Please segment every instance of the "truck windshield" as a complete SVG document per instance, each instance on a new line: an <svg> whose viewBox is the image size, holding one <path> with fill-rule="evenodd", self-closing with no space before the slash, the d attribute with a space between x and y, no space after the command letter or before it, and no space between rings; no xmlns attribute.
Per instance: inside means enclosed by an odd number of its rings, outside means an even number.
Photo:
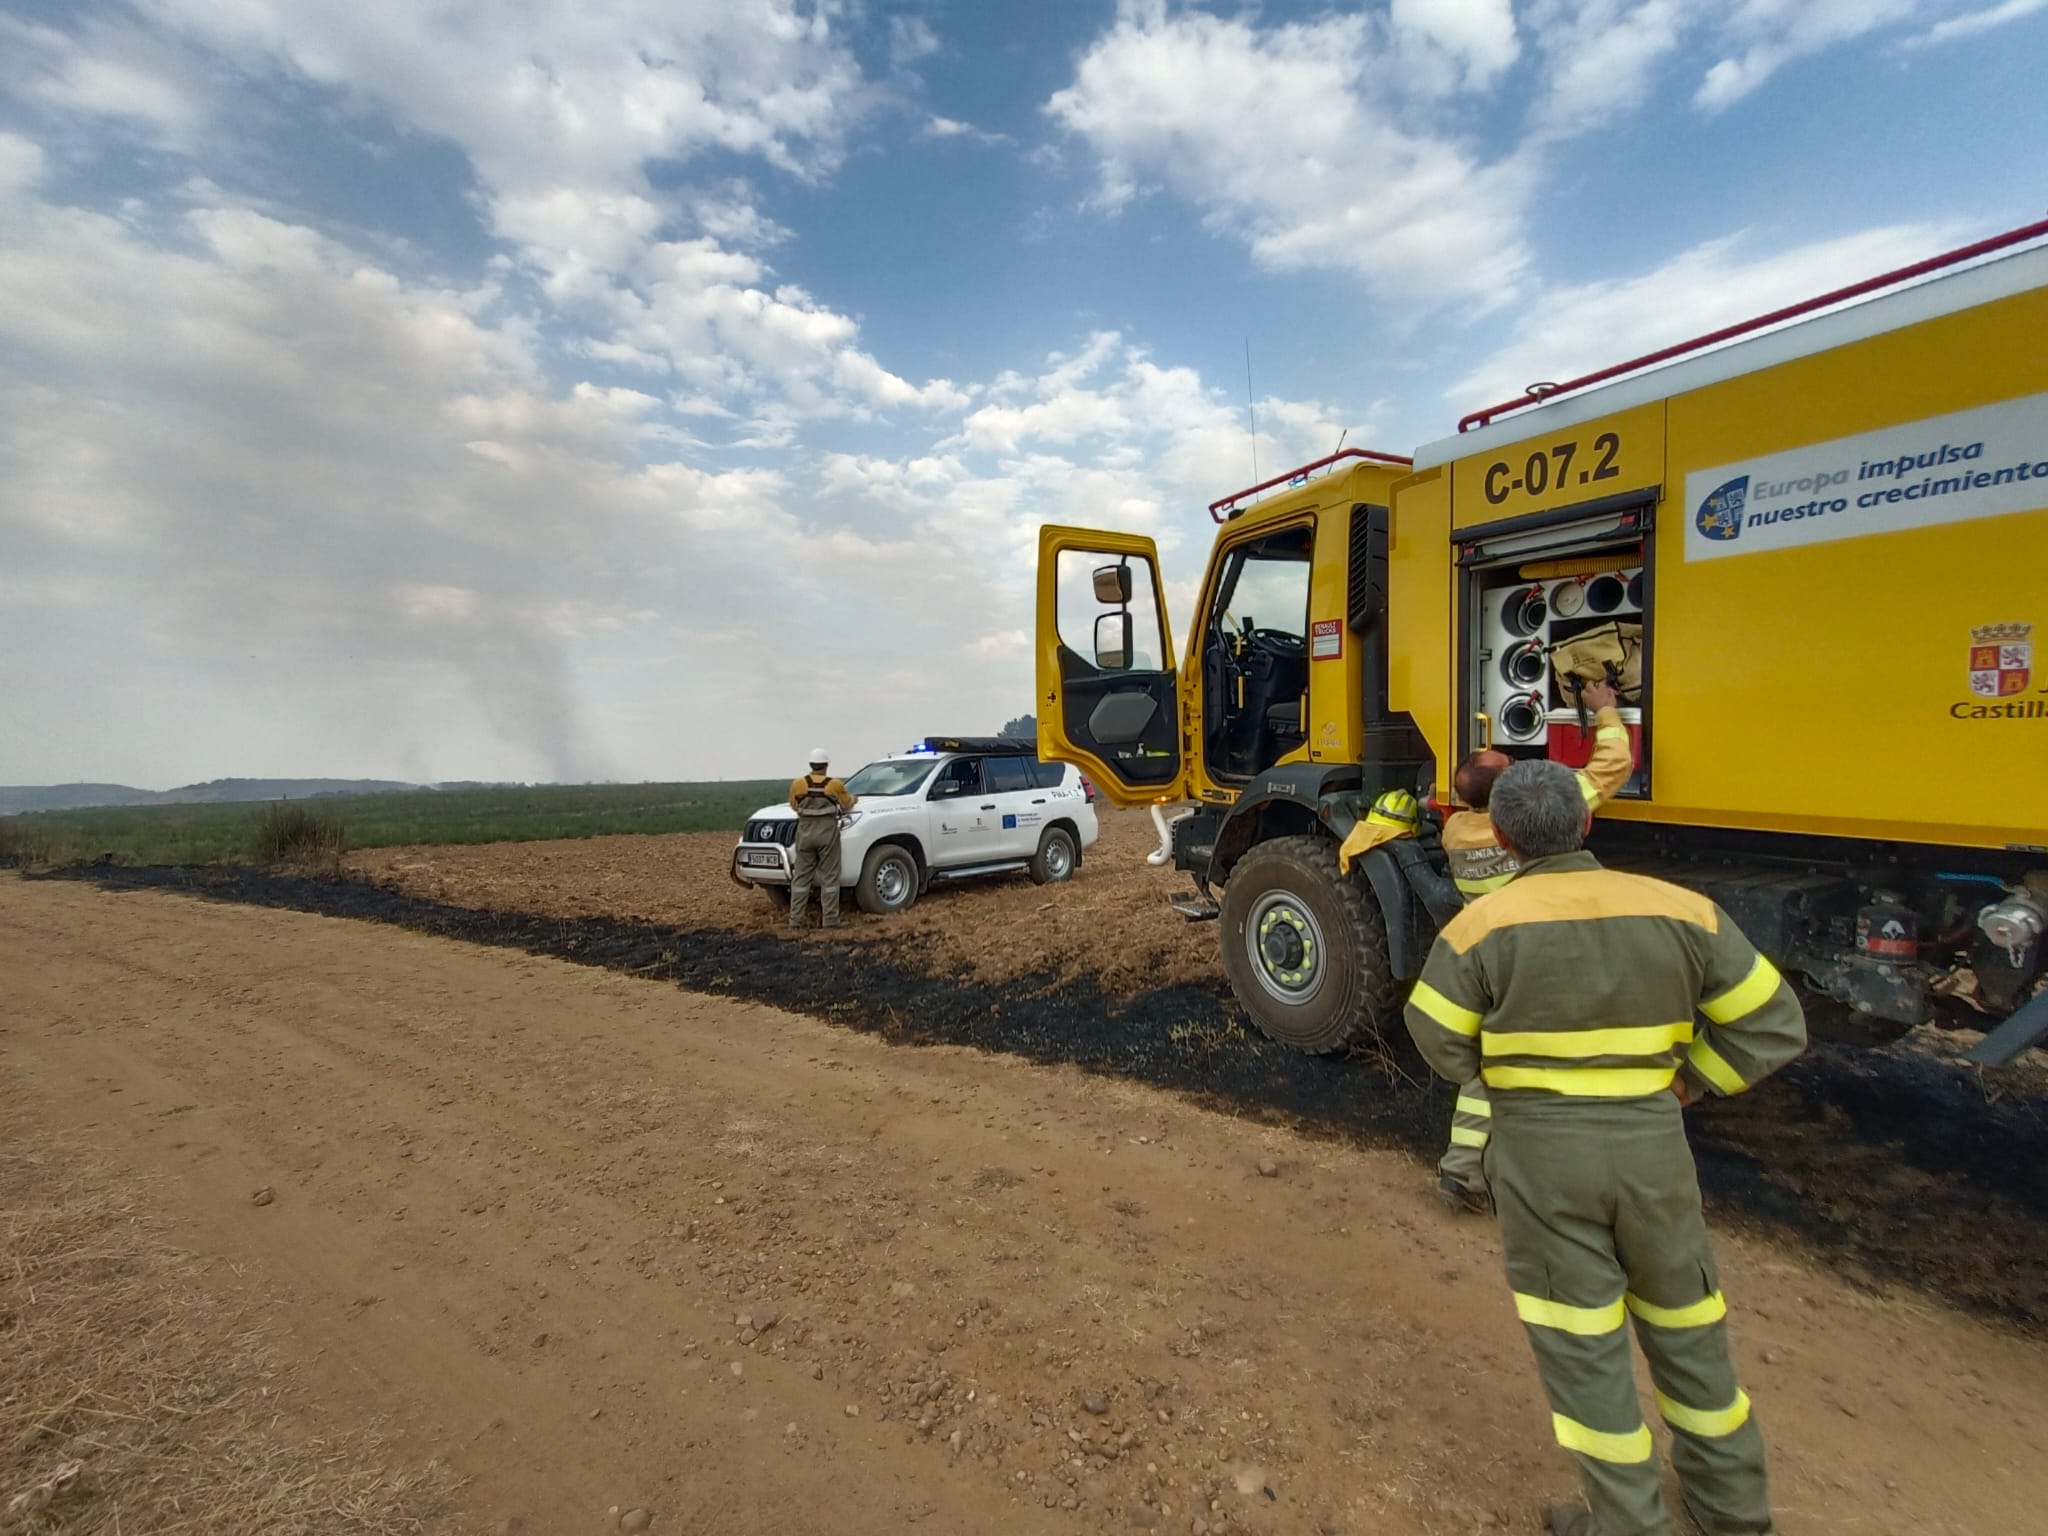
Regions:
<svg viewBox="0 0 2048 1536"><path fill-rule="evenodd" d="M892 761L886 760L867 765L846 781L848 791L857 796L901 796L917 790L929 776L935 763L929 758Z"/></svg>

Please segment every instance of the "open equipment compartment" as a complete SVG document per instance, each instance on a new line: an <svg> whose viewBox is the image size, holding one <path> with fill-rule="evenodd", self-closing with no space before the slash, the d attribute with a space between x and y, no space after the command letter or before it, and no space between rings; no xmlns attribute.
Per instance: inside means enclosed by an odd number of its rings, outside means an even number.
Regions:
<svg viewBox="0 0 2048 1536"><path fill-rule="evenodd" d="M1627 680L1640 686L1622 689L1621 716L1630 734L1636 769L1616 797L1647 799L1650 794L1654 585L1653 492L1628 495L1462 529L1456 537L1463 624L1459 658L1462 752L1491 747L1517 759L1550 758L1575 768L1584 766L1592 749L1591 730L1582 726L1575 700L1560 684L1553 656L1558 647L1619 625L1616 637L1641 648Z"/></svg>

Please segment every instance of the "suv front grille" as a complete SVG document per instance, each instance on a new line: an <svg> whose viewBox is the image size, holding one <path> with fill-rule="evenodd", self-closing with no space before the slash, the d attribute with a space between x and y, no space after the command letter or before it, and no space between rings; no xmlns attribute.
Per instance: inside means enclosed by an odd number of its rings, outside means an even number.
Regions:
<svg viewBox="0 0 2048 1536"><path fill-rule="evenodd" d="M797 823L792 819L761 819L748 822L743 835L743 841L750 843L763 843L776 844L786 847L793 846Z"/></svg>

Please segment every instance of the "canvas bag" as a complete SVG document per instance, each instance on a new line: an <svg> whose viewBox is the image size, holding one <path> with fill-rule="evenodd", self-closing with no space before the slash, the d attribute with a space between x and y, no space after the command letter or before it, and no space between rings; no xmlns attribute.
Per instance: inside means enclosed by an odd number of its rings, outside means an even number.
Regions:
<svg viewBox="0 0 2048 1536"><path fill-rule="evenodd" d="M1568 679L1607 682L1610 665L1618 679L1614 687L1624 701L1634 703L1641 694L1642 625L1612 621L1549 648L1551 665L1566 699L1576 698L1576 685Z"/></svg>

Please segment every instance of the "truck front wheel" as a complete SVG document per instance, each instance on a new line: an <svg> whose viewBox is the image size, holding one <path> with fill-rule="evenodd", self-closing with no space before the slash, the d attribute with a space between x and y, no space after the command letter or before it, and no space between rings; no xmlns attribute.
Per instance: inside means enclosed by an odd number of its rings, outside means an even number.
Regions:
<svg viewBox="0 0 2048 1536"><path fill-rule="evenodd" d="M1378 908L1362 885L1339 874L1334 845L1321 837L1299 836L1274 839L1249 851L1232 869L1222 894L1220 920L1224 964L1236 996L1261 1032L1277 1043L1314 1055L1336 1052L1387 1027L1399 1013L1400 990L1392 974L1385 928Z"/></svg>

